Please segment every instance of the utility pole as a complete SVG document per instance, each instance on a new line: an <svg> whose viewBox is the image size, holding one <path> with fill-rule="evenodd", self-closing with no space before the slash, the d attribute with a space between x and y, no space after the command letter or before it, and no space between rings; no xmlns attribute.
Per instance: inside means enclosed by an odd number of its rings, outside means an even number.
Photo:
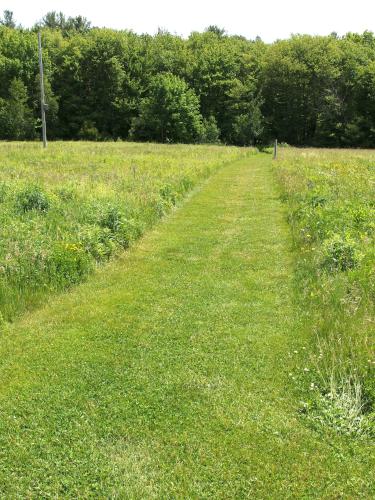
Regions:
<svg viewBox="0 0 375 500"><path fill-rule="evenodd" d="M43 63L42 56L41 32L38 32L38 48L39 60L40 82L40 93L41 107L42 129L43 147L46 148L47 146L46 119L46 112L47 106L45 102L44 81Z"/></svg>
<svg viewBox="0 0 375 500"><path fill-rule="evenodd" d="M275 160L277 159L278 147L278 141L279 140L275 139L274 147L274 151L273 158Z"/></svg>

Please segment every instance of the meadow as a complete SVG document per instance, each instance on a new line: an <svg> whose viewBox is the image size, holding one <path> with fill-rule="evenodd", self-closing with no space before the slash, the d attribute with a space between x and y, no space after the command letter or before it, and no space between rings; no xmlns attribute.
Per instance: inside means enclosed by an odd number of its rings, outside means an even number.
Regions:
<svg viewBox="0 0 375 500"><path fill-rule="evenodd" d="M0 317L2 321L9 321L22 312L40 304L50 295L83 281L97 266L125 249L182 199L194 186L224 164L249 154L251 149L210 146L170 146L127 143L50 143L47 150L43 151L38 143L0 143Z"/></svg>
<svg viewBox="0 0 375 500"><path fill-rule="evenodd" d="M51 143L45 152L37 143L0 143L1 166L0 301L0 497L14 498L375 498L374 414L374 212L375 152L282 148L276 162L268 152L222 146L195 146L118 143Z"/></svg>
<svg viewBox="0 0 375 500"><path fill-rule="evenodd" d="M275 167L282 191L282 198L287 207L288 220L292 229L295 253L295 283L302 324L308 339L303 389L310 394L303 410L316 426L328 424L340 432L350 434L374 434L375 382L375 355L374 351L375 331L375 152L368 150L327 150L283 148Z"/></svg>

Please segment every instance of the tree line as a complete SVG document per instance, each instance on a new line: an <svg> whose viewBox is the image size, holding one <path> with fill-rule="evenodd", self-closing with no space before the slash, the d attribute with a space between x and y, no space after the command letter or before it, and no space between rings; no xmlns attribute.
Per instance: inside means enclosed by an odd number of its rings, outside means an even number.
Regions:
<svg viewBox="0 0 375 500"><path fill-rule="evenodd" d="M30 30L17 25L10 11L5 11L0 21L0 139L34 139L40 136L40 107L37 44L37 30L42 31L48 128L49 139L75 139L98 140L127 139L164 142L182 142L223 143L239 145L264 144L275 138L288 144L337 147L350 146L375 147L375 37L372 33L320 36L298 35L268 44L257 38L250 40L240 36L230 36L216 26L210 26L203 32L194 32L186 39L162 30L152 35L94 27L82 16L66 18L62 13L50 12Z"/></svg>

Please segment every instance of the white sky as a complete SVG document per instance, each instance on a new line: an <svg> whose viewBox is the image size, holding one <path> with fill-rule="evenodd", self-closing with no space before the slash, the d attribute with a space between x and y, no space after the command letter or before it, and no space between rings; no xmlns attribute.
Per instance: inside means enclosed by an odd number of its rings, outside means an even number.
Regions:
<svg viewBox="0 0 375 500"><path fill-rule="evenodd" d="M281 38L286 38L292 33L328 34L334 31L341 35L349 31L360 32L366 30L375 31L375 0L285 0L281 1L273 0L193 0L127 0L0 0L0 11L7 9L13 11L17 22L27 27L39 20L48 11L54 10L61 11L68 16L82 15L88 18L94 26L103 26L119 29L130 29L139 33L155 33L159 27L184 36L195 30L201 31L210 24L215 24L226 29L231 34L237 34L252 38L258 35L268 42Z"/></svg>

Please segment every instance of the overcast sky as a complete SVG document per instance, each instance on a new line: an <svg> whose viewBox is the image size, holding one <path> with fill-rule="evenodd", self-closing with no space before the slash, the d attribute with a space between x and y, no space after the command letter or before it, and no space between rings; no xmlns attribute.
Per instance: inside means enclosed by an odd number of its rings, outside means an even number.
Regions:
<svg viewBox="0 0 375 500"><path fill-rule="evenodd" d="M211 0L135 0L125 1L107 0L103 1L95 0L0 0L0 11L7 9L13 11L17 22L27 27L31 26L47 12L53 10L62 11L68 16L82 15L88 18L94 26L103 26L119 29L130 29L139 33L155 33L159 27L184 36L195 30L201 31L210 24L215 24L226 29L231 34L240 34L252 39L258 35L267 42L280 38L286 38L292 33L328 34L334 31L341 35L349 31L360 32L367 30L375 31L375 0L283 0L231 0L227 1Z"/></svg>

